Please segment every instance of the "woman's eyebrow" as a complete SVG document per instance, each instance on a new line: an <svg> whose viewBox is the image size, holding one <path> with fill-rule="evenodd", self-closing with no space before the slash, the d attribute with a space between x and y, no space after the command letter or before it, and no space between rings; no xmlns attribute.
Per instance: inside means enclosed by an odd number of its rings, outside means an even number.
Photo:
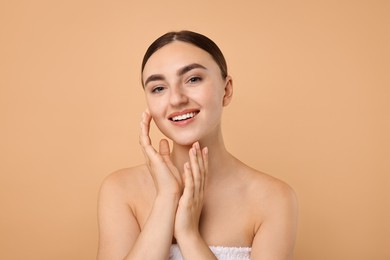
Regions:
<svg viewBox="0 0 390 260"><path fill-rule="evenodd" d="M144 86L146 86L149 82L154 81L164 80L166 78L163 75L159 74L155 74L150 76L145 80Z"/></svg>
<svg viewBox="0 0 390 260"><path fill-rule="evenodd" d="M200 68L203 69L207 70L207 68L200 64L196 63L192 63L192 64L187 65L182 68L178 70L177 75L180 76L181 76L186 73L194 69Z"/></svg>
<svg viewBox="0 0 390 260"><path fill-rule="evenodd" d="M203 69L207 70L208 69L204 66L200 64L196 63L192 63L181 68L177 71L177 75L180 76L181 76L190 71L194 69L200 68ZM165 80L165 77L161 74L154 74L150 76L145 80L144 86L146 86L149 82L154 81Z"/></svg>

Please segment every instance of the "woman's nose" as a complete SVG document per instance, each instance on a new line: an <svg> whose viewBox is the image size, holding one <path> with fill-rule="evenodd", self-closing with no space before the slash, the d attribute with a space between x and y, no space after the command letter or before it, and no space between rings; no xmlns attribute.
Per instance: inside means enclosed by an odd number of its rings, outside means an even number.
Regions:
<svg viewBox="0 0 390 260"><path fill-rule="evenodd" d="M184 92L180 87L174 87L176 88L171 88L170 98L170 102L172 106L176 106L187 103L188 102L188 98L186 94Z"/></svg>

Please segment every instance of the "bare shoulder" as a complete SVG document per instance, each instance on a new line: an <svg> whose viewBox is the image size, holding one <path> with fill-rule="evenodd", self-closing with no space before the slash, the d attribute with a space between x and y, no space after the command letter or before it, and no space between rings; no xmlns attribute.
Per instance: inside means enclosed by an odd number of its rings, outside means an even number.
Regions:
<svg viewBox="0 0 390 260"><path fill-rule="evenodd" d="M263 214L268 215L278 214L283 212L287 213L290 212L290 214L295 215L297 208L297 198L295 192L291 186L285 182L268 174L264 173L247 166L243 168L249 184L249 190L253 199L252 202L258 205L262 205L261 209Z"/></svg>
<svg viewBox="0 0 390 260"><path fill-rule="evenodd" d="M99 192L98 207L99 244L99 259L122 259L129 250L129 246L133 244L137 237L140 231L137 215L136 206L143 191L148 189L141 183L148 183L150 176L146 166L137 166L135 167L118 170L108 175L103 181Z"/></svg>
<svg viewBox="0 0 390 260"><path fill-rule="evenodd" d="M136 166L129 168L125 168L117 170L106 176L102 183L102 187L107 186L116 185L118 189L119 188L122 187L127 188L128 185L130 185L135 182L140 181L141 181L142 177L146 172L146 167L143 165L138 165L140 166Z"/></svg>
<svg viewBox="0 0 390 260"><path fill-rule="evenodd" d="M296 195L292 187L285 182L279 179L262 172L260 172L251 168L244 166L243 175L247 176L247 183L250 196L249 203L252 210L254 228L255 232L252 244L252 259L293 259L293 250L295 242L298 219L298 207Z"/></svg>
<svg viewBox="0 0 390 260"><path fill-rule="evenodd" d="M146 187L150 186L152 180L151 179L146 166L144 165L141 165L129 168L124 168L116 171L108 175L103 181L100 190L100 194L107 194L107 193L111 196L116 196L119 198L127 200L130 198L134 197L138 194L141 187Z"/></svg>

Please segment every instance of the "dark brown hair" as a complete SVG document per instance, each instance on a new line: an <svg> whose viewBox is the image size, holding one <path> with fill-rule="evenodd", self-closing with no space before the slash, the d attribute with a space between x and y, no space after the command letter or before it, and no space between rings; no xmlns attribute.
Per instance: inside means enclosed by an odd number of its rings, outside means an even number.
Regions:
<svg viewBox="0 0 390 260"><path fill-rule="evenodd" d="M158 50L164 46L172 42L176 41L180 41L184 42L189 43L202 49L211 55L214 60L220 68L222 77L225 79L228 75L227 68L227 64L223 54L219 48L212 40L205 36L201 34L190 31L185 30L179 31L169 32L163 35L158 38L150 45L145 54L143 59L141 68L141 72L143 72L145 65L150 57Z"/></svg>

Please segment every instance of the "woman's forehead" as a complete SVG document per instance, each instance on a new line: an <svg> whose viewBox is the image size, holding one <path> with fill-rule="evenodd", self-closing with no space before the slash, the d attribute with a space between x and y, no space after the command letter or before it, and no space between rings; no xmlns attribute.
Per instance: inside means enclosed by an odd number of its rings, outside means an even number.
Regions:
<svg viewBox="0 0 390 260"><path fill-rule="evenodd" d="M212 57L209 53L198 47L192 44L184 42L179 41L175 41L164 46L151 55L149 59L146 63L144 68L143 75L149 74L162 73L158 71L179 68L189 64L196 63L201 64L206 67L213 66L217 66Z"/></svg>

